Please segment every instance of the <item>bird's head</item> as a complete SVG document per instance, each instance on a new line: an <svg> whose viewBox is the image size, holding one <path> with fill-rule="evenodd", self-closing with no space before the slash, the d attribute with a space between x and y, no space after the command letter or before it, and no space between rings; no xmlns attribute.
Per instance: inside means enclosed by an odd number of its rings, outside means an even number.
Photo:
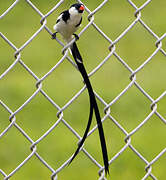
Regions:
<svg viewBox="0 0 166 180"><path fill-rule="evenodd" d="M78 13L82 14L83 13L85 8L83 4L77 3L72 5L71 6L69 10L71 13Z"/></svg>

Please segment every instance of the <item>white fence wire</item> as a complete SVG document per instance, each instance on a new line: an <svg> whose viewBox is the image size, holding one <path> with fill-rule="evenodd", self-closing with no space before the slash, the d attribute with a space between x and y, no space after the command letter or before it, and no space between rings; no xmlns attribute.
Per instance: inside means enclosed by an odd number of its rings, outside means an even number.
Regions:
<svg viewBox="0 0 166 180"><path fill-rule="evenodd" d="M92 12L88 6L88 2L78 0L77 2L83 3L88 14L87 18L88 20L79 33L80 39L84 38L82 35L87 31L94 29L94 33L100 34L101 37L108 42L108 54L88 75L95 77L98 70L102 69L106 66L106 62L110 61L113 56L129 74L128 79L131 81L113 97L110 92L109 100L104 99L102 92L99 94L95 92L96 97L104 107L102 110L105 113L102 118L103 125L107 121L111 121L120 131L124 135L125 139L123 139L125 143L120 149L113 154L111 145L109 151L110 176L105 178L103 167L93 155L84 147L80 150L91 160L93 164L97 166L99 171L99 179L109 179L112 175L114 162L124 154L127 149L131 149L133 154L138 157L138 161L142 161L144 165L145 171L142 172L141 180L150 179L158 179L159 174L153 172L152 168L160 159L165 157L166 147L161 149L150 159L144 155L144 146L141 150L134 146L134 140L133 136L139 131L148 123L152 116L155 116L160 124L166 128L166 118L165 120L166 111L164 111L165 115L158 107L158 104L163 100L166 94L165 90L159 94L157 98L152 97L136 78L139 72L143 71L147 67L149 62L154 61L154 57L159 54L165 58L166 56L166 52L164 49L163 44L166 33L160 36L154 32L148 24L148 22L145 22L142 17L142 11L146 11L146 8L151 5L151 0L144 1L142 5L139 8L134 1L127 0L126 5L134 10L134 19L114 41L109 33L105 34L102 26L97 25L97 19L94 17L101 12L105 14L104 7L109 6L114 8L114 2L106 0L102 1L97 1ZM50 70L41 77L37 76L31 67L25 63L23 54L25 49L31 46L33 40L39 36L43 31L48 33L51 39L52 30L47 25L48 19L53 13L55 14L65 0L53 1L53 5L49 11L45 14L43 14L41 9L36 6L36 1L25 0L24 2L25 6L31 7L35 15L41 17L40 22L41 26L37 30L28 40L19 47L17 47L4 31L0 31L0 45L5 42L5 47L14 51L13 62L9 67L2 72L0 70L0 80L7 79L9 73L13 70L18 68L17 64L21 64L21 69L26 71L29 75L35 79L36 85L36 90L14 111L11 105L3 98L3 93L0 94L0 103L1 107L0 115L5 110L8 114L8 119L2 120L8 122L8 126L0 128L0 145L3 140L14 127L19 136L23 136L25 140L29 141L30 145L30 152L18 165L17 162L10 172L5 168L3 166L4 163L1 159L0 166L0 175L4 180L15 179L15 175L20 171L23 166L35 156L51 173L51 177L47 177L47 179L58 179L58 174L63 172L71 157L71 156L63 163L56 168L40 154L37 148L42 141L47 138L49 134L57 132L57 127L63 124L67 127L66 131L70 131L80 140L82 136L76 132L79 131L72 127L68 121L68 117L64 117L64 113L71 105L86 89L85 85L62 107L44 90L43 83L47 80L48 76L52 76L59 66L63 66L63 62L67 59L76 68L75 64L72 60L67 51L68 45L64 46L62 42L58 39L58 43L63 47L62 51L63 53L62 57L57 60ZM17 117L20 112L35 99L38 94L41 94L58 112L56 122L36 140L32 137L30 133L26 133L26 127L25 127L17 122ZM155 48L149 57L145 58L142 64L133 69L127 62L116 50L119 43L124 37L128 36L128 34L137 24L141 25L148 35L155 39L155 43L150 44L155 47ZM111 110L111 109L124 95L130 91L131 87L135 87L145 99L151 102L150 108L150 112L130 131L115 117ZM13 13L21 0L16 0L10 4L6 10L0 15L0 20L6 21L5 19L8 15ZM94 126L89 133L89 135L93 134L98 127ZM153 137L155 133L150 134L152 143L153 145ZM33 126L34 121L31 117L29 120ZM110 144L112 140L111 135L106 139L110 139ZM86 121L86 117L84 116L85 121L83 123L85 128ZM141 179L136 176L130 179ZM52 142L52 146L56 145L56 141ZM109 16L108 19L112 19L116 17ZM3 160L3 155L0 150L1 158ZM0 88L4 84L0 82ZM56 47L52 51L56 52ZM40 127L40 122L38 122L38 126ZM121 179L126 179L125 177L121 177ZM53 43L57 44L54 39ZM110 33L111 31L111 23L110 25ZM38 68L40 68L40 64L38 64ZM157 76L158 72L154 72ZM162 137L166 137L164 133ZM121 6L120 1L118 6ZM18 20L13 19L13 22ZM0 59L1 66L3 65ZM107 77L111 80L112 77ZM0 116L0 121L2 121L1 116ZM53 159L56 164L56 159ZM16 142L21 144L23 142ZM41 54L46 52L40 52ZM154 146L158 146L156 143ZM147 151L150 153L151 150ZM132 106L134 107L134 102Z"/></svg>

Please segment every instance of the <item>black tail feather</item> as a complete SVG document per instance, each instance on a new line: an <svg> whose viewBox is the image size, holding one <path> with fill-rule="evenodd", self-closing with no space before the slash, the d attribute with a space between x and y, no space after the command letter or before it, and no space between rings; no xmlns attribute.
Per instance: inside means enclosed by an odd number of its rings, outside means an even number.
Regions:
<svg viewBox="0 0 166 180"><path fill-rule="evenodd" d="M102 151L103 158L105 169L106 174L109 173L109 168L108 157L106 145L106 141L105 140L103 128L99 111L95 96L90 82L87 73L83 64L83 61L80 53L75 42L74 42L71 48L72 54L80 72L83 78L87 88L89 94L90 102L90 112L89 117L88 124L83 137L81 141L78 146L77 150L76 151L72 157L71 161L70 159L70 164L74 158L75 158L83 144L86 138L89 131L92 120L93 113L93 109L94 109L97 123L98 127L99 134Z"/></svg>

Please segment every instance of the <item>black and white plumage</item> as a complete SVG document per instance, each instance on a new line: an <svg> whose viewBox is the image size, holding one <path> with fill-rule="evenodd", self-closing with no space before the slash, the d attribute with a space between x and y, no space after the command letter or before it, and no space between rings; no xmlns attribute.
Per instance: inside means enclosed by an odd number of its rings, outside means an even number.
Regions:
<svg viewBox="0 0 166 180"><path fill-rule="evenodd" d="M84 67L82 58L80 53L76 44L76 42L74 42L70 47L72 54L80 72L86 85L89 94L90 106L90 110L88 123L83 137L80 142L76 151L72 157L70 161L70 164L74 158L75 158L83 144L86 138L89 131L92 120L93 115L93 111L95 113L99 134L102 151L103 158L105 169L106 174L109 173L109 167L107 149L104 134L103 128L99 111L95 96L87 73L85 67ZM77 3L72 5L69 9L62 12L58 18L53 28L54 28L55 32L52 36L53 39L57 38L56 37L56 33L60 33L65 41L68 43L69 42L73 39L73 34L77 40L79 38L78 37L75 33L79 27L82 21L82 14L84 10L84 5L79 3Z"/></svg>
<svg viewBox="0 0 166 180"><path fill-rule="evenodd" d="M84 6L81 4L77 4L79 3L72 5L69 10L67 10L63 11L57 19L56 23L53 28L54 28L55 31L60 33L65 41L68 43L69 42L73 39L72 34L76 32L80 25L82 21L82 14L84 10Z"/></svg>

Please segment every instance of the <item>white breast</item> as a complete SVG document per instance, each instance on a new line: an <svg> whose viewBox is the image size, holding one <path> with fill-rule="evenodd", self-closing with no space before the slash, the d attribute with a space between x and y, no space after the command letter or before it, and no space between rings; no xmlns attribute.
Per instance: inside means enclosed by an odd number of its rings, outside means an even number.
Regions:
<svg viewBox="0 0 166 180"><path fill-rule="evenodd" d="M70 15L70 19L66 21L68 22L67 23L62 20L62 14L57 18L61 20L56 24L55 24L53 28L54 28L55 31L60 33L66 42L67 42L71 41L73 33L75 33L77 31L78 27L76 27L77 23L78 25L81 19L81 15L83 14L78 13L78 11L73 7L74 8L70 8L69 11Z"/></svg>

